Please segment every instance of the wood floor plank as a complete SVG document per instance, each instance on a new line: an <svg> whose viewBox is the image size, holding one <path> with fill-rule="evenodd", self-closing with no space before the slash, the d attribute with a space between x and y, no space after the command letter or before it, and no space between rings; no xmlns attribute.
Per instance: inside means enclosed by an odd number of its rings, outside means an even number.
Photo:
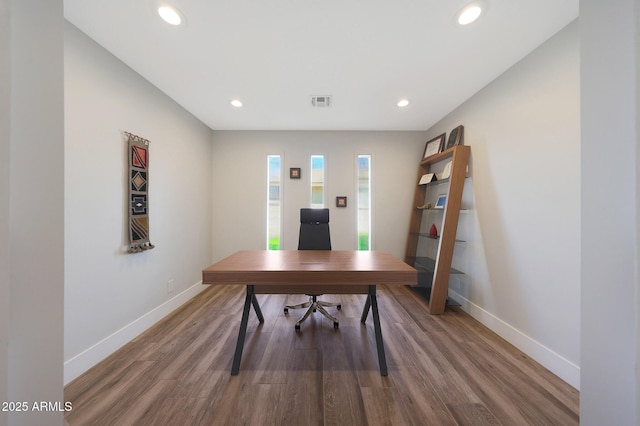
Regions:
<svg viewBox="0 0 640 426"><path fill-rule="evenodd" d="M359 382L354 367L353 362L346 347L348 340L344 339L345 334L339 333L336 339L324 339L323 354L323 397L325 425L366 425L367 421Z"/></svg>
<svg viewBox="0 0 640 426"><path fill-rule="evenodd" d="M249 320L240 371L237 376L229 375L246 291L244 285L209 288L66 387L64 399L73 403L73 410L65 414L65 421L71 426L123 424L220 425L308 424L315 425L513 425L517 424L572 425L579 423L579 395L577 391L457 308L448 309L440 316L429 316L423 300L405 287L379 287L378 298L389 376L380 377L372 318L362 325L360 318L366 295L324 295L323 300L340 301L343 310L330 309L340 321L339 330L317 312L303 324L300 333L293 330L299 311L284 315L283 305L305 299L299 295L257 295L266 322L260 324L252 310Z"/></svg>
<svg viewBox="0 0 640 426"><path fill-rule="evenodd" d="M183 330L180 336L175 337L175 342L170 352L164 354L162 358L157 361L159 372L158 379L168 380L173 379L183 379L188 372L198 365L201 360L216 350L211 348L217 346L216 342L221 335L224 336L221 332L225 326L224 318L217 318L212 321L206 321L207 327L203 324L197 328L195 327L189 332Z"/></svg>
<svg viewBox="0 0 640 426"><path fill-rule="evenodd" d="M244 387L249 386L248 380L254 376L251 371L241 371L237 376L230 376L228 373L224 376L219 376L220 380L218 386L214 387L209 395L206 399L209 401L201 412L197 414L195 425L219 425L223 426L231 423L235 419L239 418L238 413L246 411L251 407L242 404L239 397Z"/></svg>
<svg viewBox="0 0 640 426"><path fill-rule="evenodd" d="M124 399L121 404L115 404L114 411L118 414L108 416L108 422L103 422L102 419L98 419L99 423L110 424L120 426L149 425L157 424L152 419L157 411L165 402L175 385L176 380L158 380L158 381L150 383L132 403Z"/></svg>
<svg viewBox="0 0 640 426"><path fill-rule="evenodd" d="M466 314L456 307L449 318L451 322L456 324L458 328L467 328L475 338L474 343L482 346L478 351L488 354L494 354L501 359L501 364L509 366L517 366L518 370L529 380L550 394L552 398L560 403L571 412L579 412L578 391L566 383L558 380L551 372L543 368L536 362L525 354L509 344L503 339L490 331L483 325L475 321L465 321Z"/></svg>
<svg viewBox="0 0 640 426"><path fill-rule="evenodd" d="M456 421L452 418L451 413L442 401L435 390L427 380L420 380L414 369L400 366L397 371L393 376L394 386L397 390L404 409L409 420L407 424L412 424L417 425L428 424L442 426L451 426L456 425Z"/></svg>
<svg viewBox="0 0 640 426"><path fill-rule="evenodd" d="M482 376L477 378L477 386L488 387L484 383L492 383L494 388L510 390L503 393L503 398L508 398L514 406L518 406L518 411L529 424L559 425L578 424L578 415L555 398L545 389L530 379L526 373L508 362L498 354L494 352L474 351L475 343L467 345L475 356L471 358L475 368ZM505 404L487 402L487 406L495 413ZM541 412L536 407L544 405L547 409Z"/></svg>
<svg viewBox="0 0 640 426"><path fill-rule="evenodd" d="M511 388L501 386L495 380L495 376L491 374L491 369L486 366L480 366L474 362L474 353L464 354L459 351L453 350L452 342L446 338L440 338L437 343L446 355L451 369L456 371L459 377L464 378L466 391L474 398L445 398L444 400L448 407L474 407L474 410L479 410L480 405L484 407L482 411L493 412L492 416L505 420L507 424L528 424L527 419L523 414L518 403L519 399L513 398L516 387L520 387L524 383L514 383Z"/></svg>
<svg viewBox="0 0 640 426"><path fill-rule="evenodd" d="M346 318L355 318L359 319L361 316L363 307L367 296L365 295L340 295L342 303L341 312L342 316Z"/></svg>
<svg viewBox="0 0 640 426"><path fill-rule="evenodd" d="M430 382L444 403L475 403L480 402L480 398L469 385L467 379L456 367L451 361L451 354L441 349L441 345L436 342L449 338L440 331L428 334L423 333L417 328L403 328L400 332L406 333L413 349L408 353L415 353L417 357L415 364L416 373L420 379Z"/></svg>
<svg viewBox="0 0 640 426"><path fill-rule="evenodd" d="M495 417L483 404L463 404L460 403L456 404L449 404L448 407L458 425L463 426L498 426L502 424ZM530 424L528 423L519 423L522 424Z"/></svg>
<svg viewBox="0 0 640 426"><path fill-rule="evenodd" d="M111 380L107 379L110 384L109 386L101 386L102 381L98 379L98 385L95 391L92 389L76 398L72 399L68 396L64 398L73 403L73 410L67 413L66 418L70 425L76 424L80 425L99 424L98 419L108 419L114 416L117 412L114 408L120 400L125 399L133 400L139 396L136 385L144 376L145 371L150 369L154 363L153 361L135 361L124 371L116 377Z"/></svg>
<svg viewBox="0 0 640 426"><path fill-rule="evenodd" d="M323 388L322 351L315 349L296 349L293 354L292 361L289 372L289 378L282 395L282 399L274 409L276 413L274 424L301 425L324 425Z"/></svg>
<svg viewBox="0 0 640 426"><path fill-rule="evenodd" d="M346 346L353 370L357 376L360 387L387 387L389 384L388 380L380 375L379 365L372 321L370 319L367 324L358 323L355 327L344 327L341 331L344 335L344 337L350 344Z"/></svg>
<svg viewBox="0 0 640 426"><path fill-rule="evenodd" d="M153 426L160 425L183 426L189 426L201 424L198 417L203 411L205 406L209 403L207 398L166 397L168 398L156 401L156 405L151 409L140 419L135 424L137 425L146 425Z"/></svg>
<svg viewBox="0 0 640 426"><path fill-rule="evenodd" d="M108 357L99 364L90 369L85 373L70 383L65 389L65 395L68 400L77 400L90 399L93 395L98 394L104 389L107 389L117 383L130 367L140 359L138 355L141 351L140 345L130 342L115 353Z"/></svg>
<svg viewBox="0 0 640 426"><path fill-rule="evenodd" d="M482 337L484 333L470 333L466 330L461 330L460 324L455 319L456 315L452 315L442 321L456 324L456 339L440 339L439 343L447 347L453 357L452 362L457 370L464 370L469 383L480 393L486 395L486 405L500 418L514 419L521 416L524 422L536 424L577 424L577 412L566 406L563 402L552 396L550 392L530 375L532 371L521 363L516 364L511 351L503 351L506 342L488 345ZM547 408L543 413L533 407L544 404ZM466 354L462 355L459 349L461 343L466 349ZM444 330L448 329L451 325L443 325ZM504 403L511 400L511 404Z"/></svg>
<svg viewBox="0 0 640 426"><path fill-rule="evenodd" d="M270 338L265 348L255 375L254 383L268 384L287 383L288 372L291 367L291 359L293 355L296 338L296 334L290 322L285 318L278 318L275 322L276 324L272 330Z"/></svg>
<svg viewBox="0 0 640 426"><path fill-rule="evenodd" d="M378 302L380 315L382 323L409 324L412 322L412 318L400 303L398 303L393 294L388 287L382 287L378 292Z"/></svg>
<svg viewBox="0 0 640 426"><path fill-rule="evenodd" d="M245 383L240 388L238 392L234 392L235 396L235 400L227 407L221 404L223 410L217 411L212 413L211 423L203 423L201 424L224 425L260 425L277 424L275 408L279 405L286 385L280 384L263 384Z"/></svg>
<svg viewBox="0 0 640 426"><path fill-rule="evenodd" d="M361 389L367 419L367 423L371 426L389 426L409 424L410 420L407 413L404 409L400 398L397 389L389 387L378 388L365 387Z"/></svg>
<svg viewBox="0 0 640 426"><path fill-rule="evenodd" d="M328 331L332 332L334 331L333 326L330 322L326 321L319 311L310 315L301 325L300 331L296 332L295 328L295 324L299 317L298 313L292 316L291 314L285 318L288 332L293 339L293 344L295 349L316 349L320 348L322 344L323 334ZM287 333L285 329L283 332Z"/></svg>

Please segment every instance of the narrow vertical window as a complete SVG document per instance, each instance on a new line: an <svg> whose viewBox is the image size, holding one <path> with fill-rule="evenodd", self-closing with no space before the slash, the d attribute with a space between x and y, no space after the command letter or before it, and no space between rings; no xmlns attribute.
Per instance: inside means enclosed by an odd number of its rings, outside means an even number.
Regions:
<svg viewBox="0 0 640 426"><path fill-rule="evenodd" d="M324 190L324 184L325 180L324 171L324 155L312 155L311 158L311 208L324 208L325 201Z"/></svg>
<svg viewBox="0 0 640 426"><path fill-rule="evenodd" d="M358 155L357 160L357 222L358 244L358 250L371 250L371 155Z"/></svg>
<svg viewBox="0 0 640 426"><path fill-rule="evenodd" d="M268 168L267 178L267 250L279 250L281 246L281 210L282 206L281 199L281 160L280 155L268 155L267 160L267 170Z"/></svg>

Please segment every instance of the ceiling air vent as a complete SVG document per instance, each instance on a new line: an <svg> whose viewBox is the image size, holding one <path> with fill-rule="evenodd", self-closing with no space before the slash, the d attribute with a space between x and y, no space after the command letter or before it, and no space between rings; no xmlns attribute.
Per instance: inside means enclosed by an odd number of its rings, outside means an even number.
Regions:
<svg viewBox="0 0 640 426"><path fill-rule="evenodd" d="M331 100L332 100L330 95L323 95L321 96L312 96L311 99L311 104L313 107L322 108L327 108L331 106Z"/></svg>

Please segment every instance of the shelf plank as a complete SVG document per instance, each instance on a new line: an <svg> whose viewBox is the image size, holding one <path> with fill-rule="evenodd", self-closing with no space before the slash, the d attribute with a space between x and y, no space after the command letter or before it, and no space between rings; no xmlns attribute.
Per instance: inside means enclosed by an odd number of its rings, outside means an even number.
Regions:
<svg viewBox="0 0 640 426"><path fill-rule="evenodd" d="M455 149L459 147L458 146L454 146L454 147L448 149L437 154L435 154L422 160L420 164L424 166L425 165L429 165L444 160L453 156Z"/></svg>
<svg viewBox="0 0 640 426"><path fill-rule="evenodd" d="M435 186L440 185L444 183L448 183L450 179L451 178L446 178L444 179L432 181L421 185L428 187L431 186Z"/></svg>
<svg viewBox="0 0 640 426"><path fill-rule="evenodd" d="M416 235L419 237L421 237L434 240L438 240L440 239L440 235L434 237L429 234L425 233L417 233ZM455 242L458 243L466 243L467 241L456 238Z"/></svg>
<svg viewBox="0 0 640 426"><path fill-rule="evenodd" d="M416 257L413 265L415 269L419 272L427 272L434 273L436 268L436 260L432 258L428 257ZM464 272L461 271L454 268L450 267L450 274L460 274L464 275Z"/></svg>

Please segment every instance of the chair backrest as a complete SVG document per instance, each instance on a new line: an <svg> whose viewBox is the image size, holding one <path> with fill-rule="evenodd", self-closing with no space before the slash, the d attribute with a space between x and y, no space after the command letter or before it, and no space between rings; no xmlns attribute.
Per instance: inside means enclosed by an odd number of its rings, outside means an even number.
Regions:
<svg viewBox="0 0 640 426"><path fill-rule="evenodd" d="M329 226L329 209L326 208L322 209L300 208L300 226L298 250L331 250L331 246Z"/></svg>

